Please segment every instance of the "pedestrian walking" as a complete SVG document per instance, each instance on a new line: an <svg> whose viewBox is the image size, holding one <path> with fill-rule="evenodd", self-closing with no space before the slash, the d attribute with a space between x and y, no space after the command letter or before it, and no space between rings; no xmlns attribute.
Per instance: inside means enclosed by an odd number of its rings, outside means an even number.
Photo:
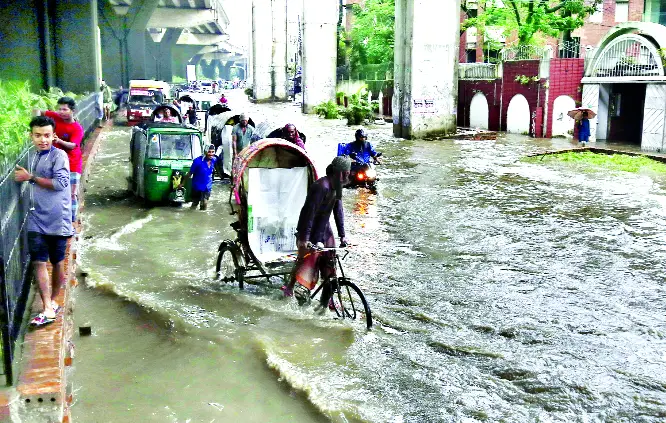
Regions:
<svg viewBox="0 0 666 423"><path fill-rule="evenodd" d="M104 119L108 121L111 117L112 105L113 104L112 97L112 92L110 87L106 83L102 78L100 89L102 93L103 103Z"/></svg>
<svg viewBox="0 0 666 423"><path fill-rule="evenodd" d="M29 158L29 170L17 165L14 175L15 181L19 183L26 182L30 184L30 207L28 217L28 242L30 257L43 306L42 312L30 321L32 326L42 326L55 320L60 308L56 301L65 277L64 263L67 241L73 234L71 204L71 196L68 189L70 181L69 162L66 152L53 146L55 123L51 118L44 116L35 116L30 123L30 136L36 151ZM52 263L52 275L50 281L48 276L47 261Z"/></svg>
<svg viewBox="0 0 666 423"><path fill-rule="evenodd" d="M209 200L213 182L213 173L217 159L215 146L211 144L207 148L205 155L195 158L188 172L179 185L177 189L182 189L188 178L192 178L192 185L191 194L192 202L191 209L194 210L199 206L201 210L205 211Z"/></svg>
<svg viewBox="0 0 666 423"><path fill-rule="evenodd" d="M71 200L71 221L75 223L78 209L78 187L81 175L82 163L82 155L81 146L84 134L83 128L79 123L74 120L74 114L76 107L75 101L69 97L61 97L57 103L57 112L51 111L36 111L36 114L41 114L52 119L55 123L55 133L53 144L56 148L63 150L67 153L69 161Z"/></svg>
<svg viewBox="0 0 666 423"><path fill-rule="evenodd" d="M232 130L232 138L233 158L246 147L251 144L254 128L248 124L249 120L247 113L242 113L239 117L239 123L234 126Z"/></svg>

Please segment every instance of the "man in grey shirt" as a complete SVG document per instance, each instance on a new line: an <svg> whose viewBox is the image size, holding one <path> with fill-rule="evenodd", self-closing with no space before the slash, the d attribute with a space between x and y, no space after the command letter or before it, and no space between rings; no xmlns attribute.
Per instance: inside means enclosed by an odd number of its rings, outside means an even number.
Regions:
<svg viewBox="0 0 666 423"><path fill-rule="evenodd" d="M71 195L69 187L70 177L68 154L53 146L55 123L51 118L44 116L35 116L30 123L31 138L36 151L28 158L29 170L17 165L15 172L15 182L26 182L30 183L30 208L28 222L28 244L34 271L43 305L43 312L30 321L32 326L41 326L54 321L60 308L55 301L60 291L65 275L64 263L67 241L74 234L71 219ZM52 277L49 282L47 267L47 259L53 266Z"/></svg>
<svg viewBox="0 0 666 423"><path fill-rule="evenodd" d="M239 118L239 123L234 126L232 130L232 138L233 158L246 147L251 144L252 140L251 140L254 130L254 128L248 124L249 120L247 114L242 113Z"/></svg>

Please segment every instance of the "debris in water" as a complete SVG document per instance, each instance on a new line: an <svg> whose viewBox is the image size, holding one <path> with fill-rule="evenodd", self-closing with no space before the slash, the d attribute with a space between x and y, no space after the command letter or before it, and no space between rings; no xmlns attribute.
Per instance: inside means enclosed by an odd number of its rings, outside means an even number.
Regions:
<svg viewBox="0 0 666 423"><path fill-rule="evenodd" d="M214 407L220 411L221 411L225 408L224 407L222 404L209 402L208 404Z"/></svg>

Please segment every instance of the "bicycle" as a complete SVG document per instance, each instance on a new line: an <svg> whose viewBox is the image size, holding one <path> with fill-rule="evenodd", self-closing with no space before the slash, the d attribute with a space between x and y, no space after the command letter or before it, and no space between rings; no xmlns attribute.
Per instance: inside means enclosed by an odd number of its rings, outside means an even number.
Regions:
<svg viewBox="0 0 666 423"><path fill-rule="evenodd" d="M342 263L349 253L349 246L339 248L313 248L312 253L331 251L335 254L334 259L336 270L339 269L340 276L322 281L309 296L310 301L314 300L317 296L324 292L324 287L329 286L328 292L332 294L327 307L335 313L337 318L361 322L365 323L367 329L372 329L372 313L369 305L361 289L344 274ZM270 283L269 277L278 276L286 278L290 276L293 270L294 261L290 261L289 269L283 267L279 270L273 271L267 270L272 267L270 263L258 263L249 250L243 248L243 243L239 240L223 242L218 249L218 256L216 262L216 273L219 279L225 282L237 282L240 289L244 289L244 284L248 282L263 279ZM345 251L344 255L340 255L338 251Z"/></svg>
<svg viewBox="0 0 666 423"><path fill-rule="evenodd" d="M343 319L348 319L356 321L365 321L367 329L372 329L372 315L370 307L361 289L348 278L345 276L342 261L346 258L349 253L349 247L329 248L321 248L313 247L312 252L324 252L329 251L334 252L334 259L336 270L339 269L341 277L339 276L322 281L310 295L310 300L314 300L317 295L324 292L324 287L329 286L328 290L331 294L328 304L329 309L335 312L337 317ZM338 252L340 251L346 252L341 256Z"/></svg>

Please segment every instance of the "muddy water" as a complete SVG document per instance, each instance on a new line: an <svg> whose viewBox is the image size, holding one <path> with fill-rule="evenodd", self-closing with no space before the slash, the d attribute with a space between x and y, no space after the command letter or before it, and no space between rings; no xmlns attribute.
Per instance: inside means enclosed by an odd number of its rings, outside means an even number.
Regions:
<svg viewBox="0 0 666 423"><path fill-rule="evenodd" d="M275 287L248 288L245 292L213 280L214 251L221 240L232 236L227 206L228 185L215 183L209 212L162 207L147 209L126 193L128 128L118 127L106 134L87 191L85 228L79 263L90 275L76 292L76 322L93 326L93 337L76 338L74 417L76 421L209 422L356 422L532 422L579 421L654 422L666 420L666 264L666 179L662 176L592 171L562 165L518 162L522 155L565 142L509 137L494 141L408 141L391 139L389 127L370 128L370 138L386 156L377 195L361 190L345 192L346 225L350 238L359 245L345 263L347 272L367 293L375 318L375 329L368 333L281 299ZM307 146L321 171L334 155L337 142L352 139L354 127L300 115L294 105L247 105L241 93L233 93L231 107L283 123L290 120L309 136Z"/></svg>

